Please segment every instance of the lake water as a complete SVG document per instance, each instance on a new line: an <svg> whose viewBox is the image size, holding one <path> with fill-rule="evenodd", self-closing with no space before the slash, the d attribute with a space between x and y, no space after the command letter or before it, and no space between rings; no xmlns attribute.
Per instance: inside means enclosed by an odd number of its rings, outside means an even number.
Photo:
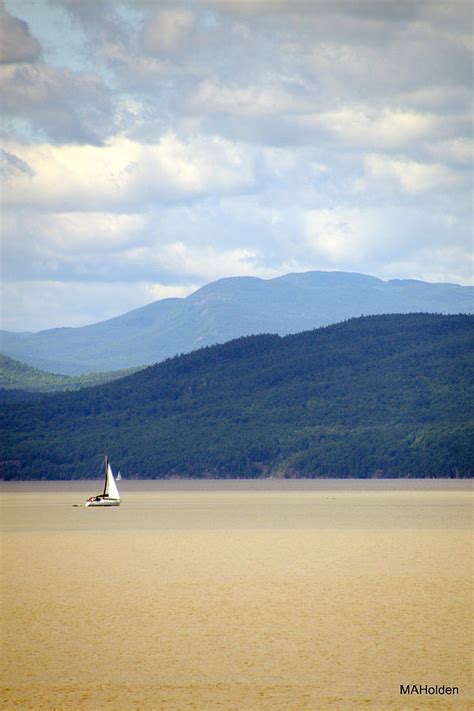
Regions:
<svg viewBox="0 0 474 711"><path fill-rule="evenodd" d="M100 482L1 483L3 698L6 709L166 710L283 711L338 709L468 709L472 702L472 495L469 482L460 480L356 481L271 481L247 482L121 482L123 505L115 509L74 507L102 488ZM459 686L459 696L400 697L400 683Z"/></svg>

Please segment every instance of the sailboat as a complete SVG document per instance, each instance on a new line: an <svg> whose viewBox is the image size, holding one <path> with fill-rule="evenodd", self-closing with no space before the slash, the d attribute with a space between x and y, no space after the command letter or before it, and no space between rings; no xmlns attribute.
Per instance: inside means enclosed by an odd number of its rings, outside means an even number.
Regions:
<svg viewBox="0 0 474 711"><path fill-rule="evenodd" d="M120 470L119 471L116 477L116 481L121 481L122 478Z"/></svg>
<svg viewBox="0 0 474 711"><path fill-rule="evenodd" d="M105 460L105 480L103 493L93 497L89 497L85 503L85 507L96 506L119 506L121 502L119 493L108 457L106 455Z"/></svg>

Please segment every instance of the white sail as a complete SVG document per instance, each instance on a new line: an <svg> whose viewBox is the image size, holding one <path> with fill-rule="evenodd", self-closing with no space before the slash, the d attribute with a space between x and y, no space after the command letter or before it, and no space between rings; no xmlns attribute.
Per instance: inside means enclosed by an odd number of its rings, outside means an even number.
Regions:
<svg viewBox="0 0 474 711"><path fill-rule="evenodd" d="M120 495L113 475L112 469L109 462L107 462L106 481L105 491L104 493L113 499L120 499Z"/></svg>
<svg viewBox="0 0 474 711"><path fill-rule="evenodd" d="M85 503L85 507L108 506L119 506L121 502L119 493L108 458L106 456L105 461L106 469L104 487L103 493L96 496L89 497Z"/></svg>

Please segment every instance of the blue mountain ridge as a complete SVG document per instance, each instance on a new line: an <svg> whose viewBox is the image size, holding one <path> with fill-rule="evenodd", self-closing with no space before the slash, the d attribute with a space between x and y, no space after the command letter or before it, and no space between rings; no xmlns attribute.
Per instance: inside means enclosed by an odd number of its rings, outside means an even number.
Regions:
<svg viewBox="0 0 474 711"><path fill-rule="evenodd" d="M56 328L33 333L1 332L1 353L48 372L72 374L112 370L159 362L169 357L242 336L266 333L285 335L331 324L362 315L421 312L449 314L474 313L474 288L455 284L396 279L387 281L358 273L311 271L303 273L293 273L266 280L254 277L228 277L209 283L185 298L171 298L160 300L108 320L78 328Z"/></svg>

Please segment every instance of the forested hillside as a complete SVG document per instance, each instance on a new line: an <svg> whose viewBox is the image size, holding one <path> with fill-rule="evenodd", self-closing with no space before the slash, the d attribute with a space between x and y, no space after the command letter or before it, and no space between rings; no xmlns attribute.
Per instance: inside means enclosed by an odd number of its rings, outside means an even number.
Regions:
<svg viewBox="0 0 474 711"><path fill-rule="evenodd" d="M26 364L0 354L0 402L17 399L26 399L30 393L39 393L71 391L112 381L137 371L139 368L130 368L122 370L100 373L92 373L79 376L71 376L49 373L31 367Z"/></svg>
<svg viewBox="0 0 474 711"><path fill-rule="evenodd" d="M474 468L473 427L474 316L451 316L413 314L365 317L283 338L273 335L246 337L168 360L112 383L27 404L3 407L3 478L96 478L104 452L129 477L188 477L325 476L348 477L471 476Z"/></svg>

